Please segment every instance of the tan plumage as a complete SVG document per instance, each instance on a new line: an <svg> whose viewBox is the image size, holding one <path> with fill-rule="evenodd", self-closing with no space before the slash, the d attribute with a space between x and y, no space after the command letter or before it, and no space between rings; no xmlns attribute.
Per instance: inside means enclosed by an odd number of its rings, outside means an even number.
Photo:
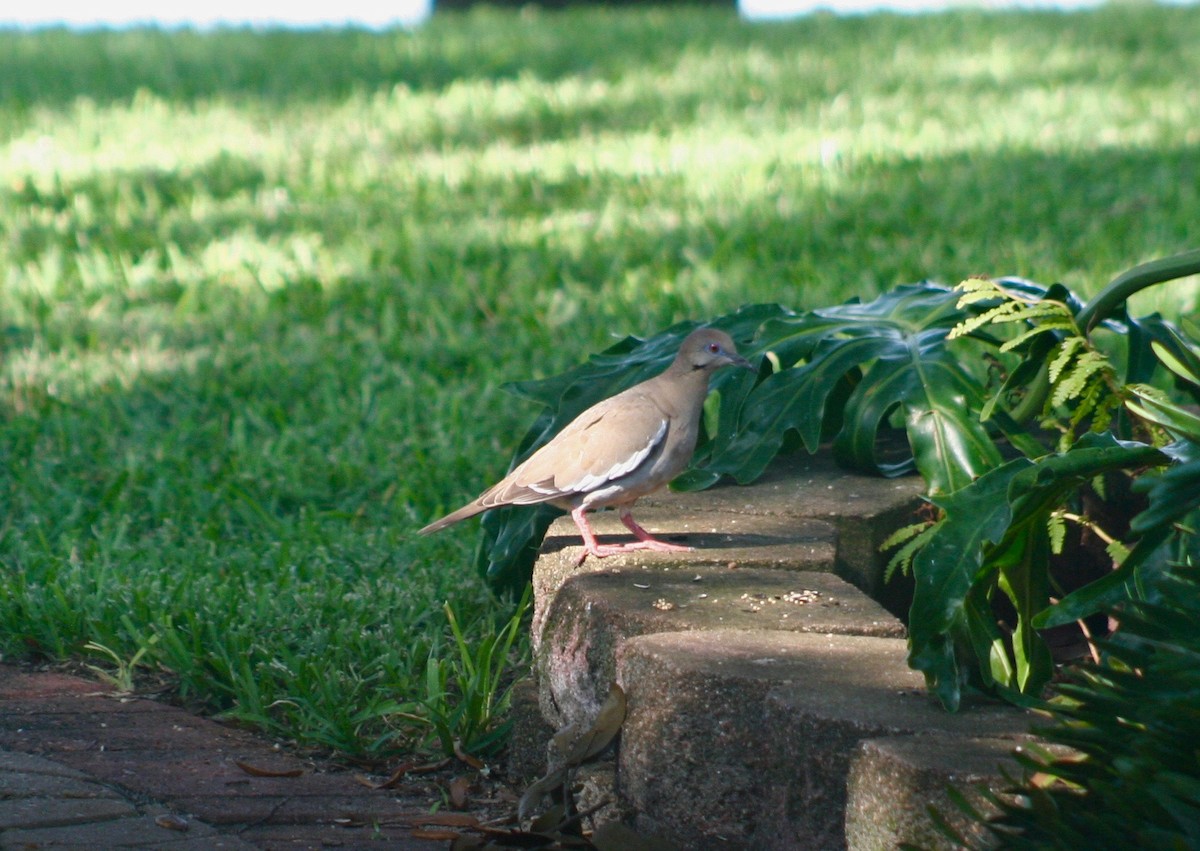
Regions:
<svg viewBox="0 0 1200 851"><path fill-rule="evenodd" d="M571 512L584 540L585 554L600 557L633 549L684 550L689 549L654 539L632 519L630 508L637 499L665 485L687 467L695 447L710 375L722 366L733 365L754 369L737 351L732 338L717 329L697 329L684 340L674 361L663 373L600 402L586 410L514 470L472 502L419 530L425 535L492 508L510 504L524 505L548 502ZM637 542L621 545L598 545L584 512L605 507L619 507L622 521L637 536Z"/></svg>

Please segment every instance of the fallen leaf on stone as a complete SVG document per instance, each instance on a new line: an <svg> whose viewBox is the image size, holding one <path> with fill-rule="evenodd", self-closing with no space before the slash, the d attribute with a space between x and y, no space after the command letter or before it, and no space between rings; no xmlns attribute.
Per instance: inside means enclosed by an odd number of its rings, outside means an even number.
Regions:
<svg viewBox="0 0 1200 851"><path fill-rule="evenodd" d="M611 686L609 694L599 711L591 727L572 741L568 741L566 734L567 728L554 736L554 744L566 764L572 766L577 765L598 754L608 746L618 733L625 719L626 709L626 702L623 690L615 683Z"/></svg>
<svg viewBox="0 0 1200 851"><path fill-rule="evenodd" d="M272 777L276 778L289 777L300 777L303 773L303 769L297 768L298 769L275 770L256 767L246 762L239 760L235 760L234 764L247 774L256 777Z"/></svg>
<svg viewBox="0 0 1200 851"><path fill-rule="evenodd" d="M558 826L566 816L565 808L560 804L556 804L532 822L530 826L530 832L534 834L544 835L556 830Z"/></svg>
<svg viewBox="0 0 1200 851"><path fill-rule="evenodd" d="M405 775L416 768L419 763L411 762L405 762L395 768L385 781L377 783L365 777L360 776L356 777L360 783L374 789L382 789L389 788L393 786L403 779Z"/></svg>
<svg viewBox="0 0 1200 851"><path fill-rule="evenodd" d="M543 798L565 783L568 768L562 764L551 770L544 776L530 785L520 799L518 806L518 817L523 821L529 817L541 803Z"/></svg>
<svg viewBox="0 0 1200 851"><path fill-rule="evenodd" d="M355 780L374 789L385 789L394 788L408 773L425 773L439 770L450 763L450 759L444 759L434 763L423 764L410 761L401 764L394 769L387 779L379 783L375 783L364 777L358 775Z"/></svg>
<svg viewBox="0 0 1200 851"><path fill-rule="evenodd" d="M566 725L553 736L551 746L555 757L547 774L529 786L521 797L518 808L519 819L525 820L538 806L544 797L564 784L569 770L603 751L614 739L624 722L626 711L626 702L624 693L620 686L613 684L608 696L590 727L581 732L579 723Z"/></svg>
<svg viewBox="0 0 1200 851"><path fill-rule="evenodd" d="M190 827L189 821L176 814L159 814L155 819L155 824L160 827L171 830L180 831L187 831Z"/></svg>

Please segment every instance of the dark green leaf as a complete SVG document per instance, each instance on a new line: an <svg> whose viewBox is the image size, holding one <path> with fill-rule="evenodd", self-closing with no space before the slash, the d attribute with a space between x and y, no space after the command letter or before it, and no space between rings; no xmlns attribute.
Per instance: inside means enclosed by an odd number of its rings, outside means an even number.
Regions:
<svg viewBox="0 0 1200 851"><path fill-rule="evenodd" d="M957 709L961 686L959 668L954 648L957 641L973 647L982 667L991 668L991 630L995 628L990 612L981 617L965 609L965 601L973 585L979 583L984 544L998 541L1008 528L1011 517L1007 494L1011 480L1032 465L1027 459L1020 458L1003 465L979 478L968 487L932 500L945 512L932 537L913 561L914 595L910 613L909 662L912 667L923 672L931 688L947 708Z"/></svg>
<svg viewBox="0 0 1200 851"><path fill-rule="evenodd" d="M1044 626L1046 596L1045 573L1048 561L1044 536L1049 515L1082 484L1100 474L1119 469L1134 469L1163 460L1160 451L1144 444L1124 443L1107 434L1087 434L1068 451L1033 462L1023 458L1008 462L954 493L932 499L946 514L913 562L914 598L910 614L910 665L924 672L931 687L947 707L957 706L960 677L959 661L949 653L955 645L972 647L975 666L987 687L1017 691L1041 687L1050 665L1035 630ZM1012 598L1020 618L1017 639L1021 646L1001 655L990 610L983 603L1003 572L1006 593Z"/></svg>
<svg viewBox="0 0 1200 851"><path fill-rule="evenodd" d="M1148 507L1132 520L1131 527L1135 532L1145 532L1172 524L1189 513L1200 508L1200 442L1189 440L1181 440L1163 450L1175 463L1160 475L1144 477L1135 484L1135 489L1146 493L1149 499Z"/></svg>
<svg viewBox="0 0 1200 851"><path fill-rule="evenodd" d="M939 285L905 285L868 303L852 303L772 320L760 332L758 348L775 353L783 367L751 391L742 409L735 437L715 449L708 469L748 482L756 478L780 449L790 431L798 433L809 452L816 449L825 425L833 419L840 424L834 439L834 453L842 464L873 474L896 475L912 470L915 464L934 492L954 490L1000 462L999 452L977 417L983 402L982 386L947 348L946 334L966 313L957 307L958 294ZM899 408L905 412L912 452L897 458L880 458L880 440L888 431L888 422ZM836 419L829 407L834 400L843 407ZM844 399L835 390L852 387Z"/></svg>
<svg viewBox="0 0 1200 851"><path fill-rule="evenodd" d="M1015 687L1022 693L1037 694L1053 675L1053 664L1050 651L1033 626L1033 618L1049 604L1049 580L1050 540L1046 523L1033 522L1025 525L1021 534L1014 536L1010 544L1011 550L994 558L999 567L998 585L1014 605L1017 617L1012 643L1015 665Z"/></svg>

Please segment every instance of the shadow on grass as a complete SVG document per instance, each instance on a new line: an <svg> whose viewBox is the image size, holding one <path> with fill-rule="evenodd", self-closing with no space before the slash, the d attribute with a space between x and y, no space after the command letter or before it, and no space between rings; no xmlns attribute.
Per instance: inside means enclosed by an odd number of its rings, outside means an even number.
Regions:
<svg viewBox="0 0 1200 851"><path fill-rule="evenodd" d="M16 268L44 263L47 256L74 257L84 245L90 256L107 258L112 316L136 314L104 328L106 311L71 324L72 312L55 306L100 286L69 264L39 308L52 344L114 345L129 337L158 336L166 346L260 346L268 336L257 326L322 324L334 310L350 324L376 326L385 307L394 310L394 334L437 335L443 320L503 336L572 301L603 318L613 333L648 333L683 316L731 310L744 302L777 301L796 309L874 295L899 283L935 277L951 284L971 274L1020 275L1043 281L1100 269L1112 274L1145 259L1187 248L1200 207L1200 153L1191 147L1147 149L1106 148L1078 154L1013 151L918 159L874 159L853 164L836 186L810 180L804 169L780 167L770 188L740 189L734 197L698 198L673 174L639 179L637 192L647 203L614 213L604 209L625 184L602 173L557 182L528 174L470 176L443 207L429 201L434 185L418 187L412 195L382 187L349 203L289 204L274 212L253 199L272 188L255 164L225 155L187 174L147 170L60 181L47 193L30 185L6 194L10 203L59 213L30 216L9 234L9 257ZM289 272L290 244L314 238L334 256L354 255L356 265L324 277L318 269ZM443 361L419 352L416 366L452 373L489 344L484 337L459 334L441 341ZM227 261L228 272L203 274L177 265L238 248L222 244L242 236L270 249L268 260ZM153 198L153 203L126 205L120 225L104 214L71 228L61 225L83 196L95 210L113 210L127 197ZM10 323L0 348L12 349L29 343L21 323ZM383 341L385 355L407 359L409 341ZM1070 283L1092 292L1106 281L1075 279ZM245 203L196 205L197 198L236 199ZM529 362L520 351L511 353L523 370ZM277 254L280 268L259 268Z"/></svg>

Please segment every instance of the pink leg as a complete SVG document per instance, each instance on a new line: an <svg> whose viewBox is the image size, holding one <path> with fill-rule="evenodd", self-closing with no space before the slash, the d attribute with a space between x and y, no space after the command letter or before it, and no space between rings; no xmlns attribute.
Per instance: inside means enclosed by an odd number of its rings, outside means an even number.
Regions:
<svg viewBox="0 0 1200 851"><path fill-rule="evenodd" d="M603 545L598 543L586 517L586 509L581 507L573 510L571 515L579 530L584 542L584 551L576 564L582 564L589 555L599 558L632 551L649 549L659 551L690 551L690 547L673 544L655 539L633 520L628 508L622 509L620 517L622 521L638 539L636 542L616 545Z"/></svg>
<svg viewBox="0 0 1200 851"><path fill-rule="evenodd" d="M626 507L621 510L620 518L623 523L647 548L658 551L679 552L690 551L694 548L688 546L675 544L656 539L634 520L631 513L631 508Z"/></svg>

